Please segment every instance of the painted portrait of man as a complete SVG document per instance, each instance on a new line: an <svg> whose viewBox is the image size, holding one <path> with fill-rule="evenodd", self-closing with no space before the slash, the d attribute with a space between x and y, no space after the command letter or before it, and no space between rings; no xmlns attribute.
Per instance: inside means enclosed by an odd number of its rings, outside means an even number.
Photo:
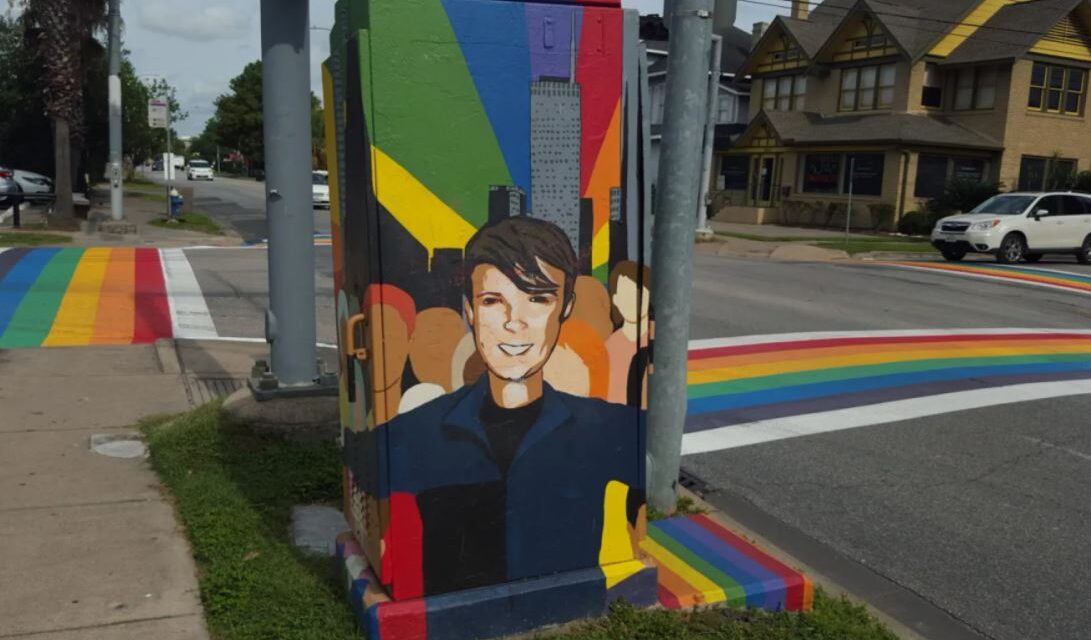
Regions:
<svg viewBox="0 0 1091 640"><path fill-rule="evenodd" d="M634 557L631 539L643 522L644 428L640 408L559 392L545 380L544 369L574 308L578 261L570 241L559 227L544 220L523 216L500 220L479 229L466 246L463 270L463 314L486 372L477 381L402 414L345 446L366 451L362 458L378 465L378 473L355 474L364 491L388 503L389 524L383 536L383 581L391 585L395 599L432 595L630 560Z"/></svg>

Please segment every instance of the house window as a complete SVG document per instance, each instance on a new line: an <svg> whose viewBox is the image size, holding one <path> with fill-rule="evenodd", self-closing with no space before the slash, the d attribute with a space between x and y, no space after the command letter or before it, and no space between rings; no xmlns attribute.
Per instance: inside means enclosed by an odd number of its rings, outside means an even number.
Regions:
<svg viewBox="0 0 1091 640"><path fill-rule="evenodd" d="M988 166L986 160L978 158L963 158L943 156L925 155L921 154L918 159L917 172L914 193L915 197L921 198L934 199L942 196L949 181L954 180L969 180L982 183L986 178Z"/></svg>
<svg viewBox="0 0 1091 640"><path fill-rule="evenodd" d="M717 117L716 122L720 124L726 124L734 122L735 118L734 108L734 96L722 94L718 97L717 108Z"/></svg>
<svg viewBox="0 0 1091 640"><path fill-rule="evenodd" d="M858 111L890 108L893 104L896 75L896 68L893 64L842 69L840 111Z"/></svg>
<svg viewBox="0 0 1091 640"><path fill-rule="evenodd" d="M802 187L802 192L809 193L838 194L841 171L841 164L842 156L838 154L813 154L805 156Z"/></svg>
<svg viewBox="0 0 1091 640"><path fill-rule="evenodd" d="M800 110L804 109L807 78L803 75L793 75L776 78L766 78L763 83L763 103L765 111L787 111Z"/></svg>
<svg viewBox="0 0 1091 640"><path fill-rule="evenodd" d="M922 92L921 102L922 106L930 108L942 108L943 104L943 91L941 77L938 67L935 63L927 63L925 69L925 74Z"/></svg>
<svg viewBox="0 0 1091 640"><path fill-rule="evenodd" d="M1077 161L1072 159L1051 158L1028 156L1023 156L1021 160L1018 188L1022 191L1038 191L1069 188L1077 171Z"/></svg>
<svg viewBox="0 0 1091 640"><path fill-rule="evenodd" d="M778 71L802 67L806 62L806 58L801 50L787 34L781 34L775 46L757 67L758 72Z"/></svg>
<svg viewBox="0 0 1091 640"><path fill-rule="evenodd" d="M961 69L957 72L954 110L992 109L995 104L997 77L997 69L990 67Z"/></svg>
<svg viewBox="0 0 1091 640"><path fill-rule="evenodd" d="M1030 91L1028 101L1028 110L1077 116L1081 115L1087 86L1087 72L1082 69L1039 63L1034 63L1032 70Z"/></svg>
<svg viewBox="0 0 1091 640"><path fill-rule="evenodd" d="M845 178L842 192L846 194L880 196L882 192L882 187L884 168L884 154L850 154L845 156Z"/></svg>
<svg viewBox="0 0 1091 640"><path fill-rule="evenodd" d="M749 170L750 160L748 156L736 155L724 156L721 161L721 172L723 188L725 190L746 191L749 183Z"/></svg>
<svg viewBox="0 0 1091 640"><path fill-rule="evenodd" d="M809 154L804 157L802 184L802 191L806 193L832 194L843 195L851 191L854 195L871 196L881 196L885 159L883 154L863 153L861 154Z"/></svg>

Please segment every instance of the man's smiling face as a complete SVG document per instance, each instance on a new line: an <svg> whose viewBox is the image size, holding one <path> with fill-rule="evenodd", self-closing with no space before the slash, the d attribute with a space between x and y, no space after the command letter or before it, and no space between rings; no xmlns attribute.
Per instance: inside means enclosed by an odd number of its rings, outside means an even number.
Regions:
<svg viewBox="0 0 1091 640"><path fill-rule="evenodd" d="M546 286L534 292L524 292L497 267L486 264L477 266L471 274L473 299L468 302L466 311L474 332L476 347L492 374L504 380L522 381L541 371L556 345L565 311L564 271L539 260L538 265L542 273L557 287L547 290Z"/></svg>

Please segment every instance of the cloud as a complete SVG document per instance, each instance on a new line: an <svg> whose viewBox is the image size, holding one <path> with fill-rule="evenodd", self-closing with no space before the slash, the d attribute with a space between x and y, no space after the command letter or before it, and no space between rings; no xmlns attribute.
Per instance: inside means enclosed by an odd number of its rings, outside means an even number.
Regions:
<svg viewBox="0 0 1091 640"><path fill-rule="evenodd" d="M254 13L224 6L208 6L201 8L182 8L176 3L155 0L142 5L140 11L140 25L149 31L193 41L206 42L212 41L244 38L249 34Z"/></svg>

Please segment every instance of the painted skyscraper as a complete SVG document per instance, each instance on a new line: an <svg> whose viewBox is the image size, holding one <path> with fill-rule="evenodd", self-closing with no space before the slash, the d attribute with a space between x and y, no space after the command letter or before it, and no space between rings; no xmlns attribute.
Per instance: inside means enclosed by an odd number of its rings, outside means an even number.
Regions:
<svg viewBox="0 0 1091 640"><path fill-rule="evenodd" d="M554 222L568 235L576 252L580 255L581 173L580 157L581 145L581 98L579 85L563 81L543 80L531 83L531 166L532 216Z"/></svg>

